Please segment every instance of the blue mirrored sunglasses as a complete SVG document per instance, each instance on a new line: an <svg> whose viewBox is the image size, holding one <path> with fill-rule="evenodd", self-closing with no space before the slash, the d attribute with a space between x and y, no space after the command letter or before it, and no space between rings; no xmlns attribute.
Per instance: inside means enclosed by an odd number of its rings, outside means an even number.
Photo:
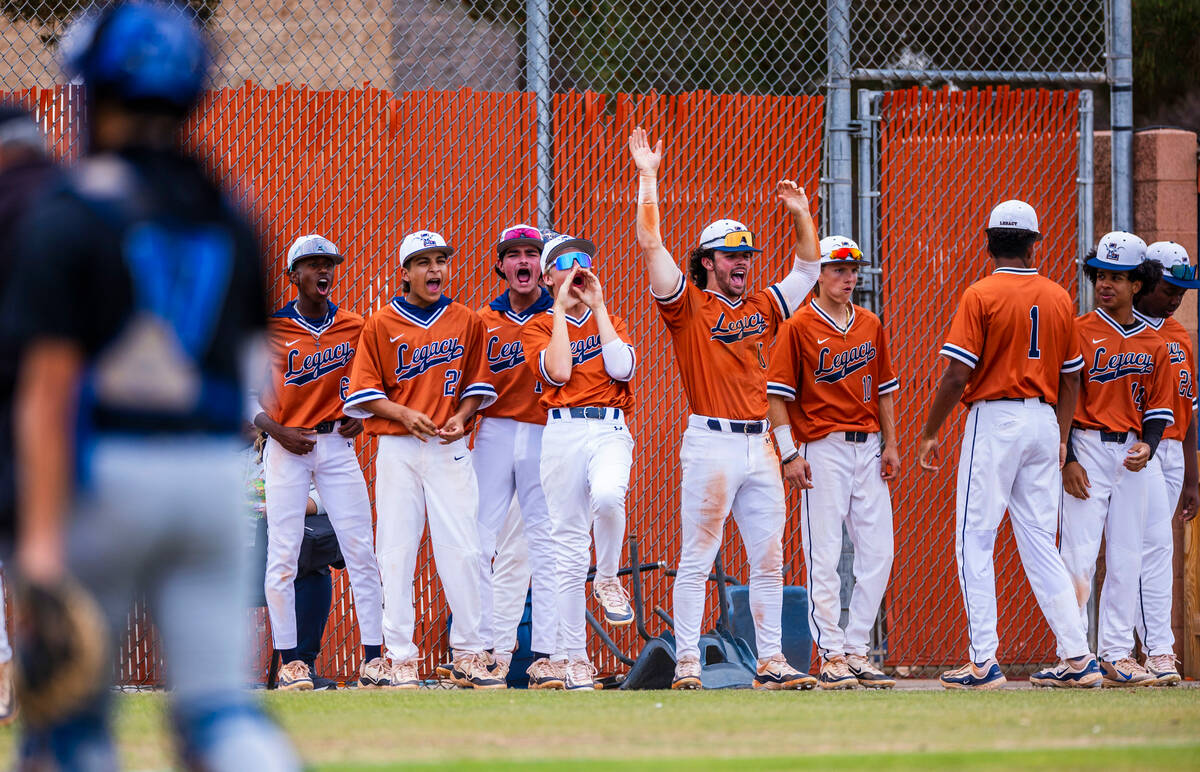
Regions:
<svg viewBox="0 0 1200 772"><path fill-rule="evenodd" d="M569 270L574 263L578 263L583 268L591 269L592 265L592 257L586 253L577 251L563 253L558 255L555 260L555 267L559 270Z"/></svg>
<svg viewBox="0 0 1200 772"><path fill-rule="evenodd" d="M1197 267L1189 264L1177 264L1172 266L1168 269L1169 275L1177 279L1187 281L1192 281L1196 279L1197 275Z"/></svg>

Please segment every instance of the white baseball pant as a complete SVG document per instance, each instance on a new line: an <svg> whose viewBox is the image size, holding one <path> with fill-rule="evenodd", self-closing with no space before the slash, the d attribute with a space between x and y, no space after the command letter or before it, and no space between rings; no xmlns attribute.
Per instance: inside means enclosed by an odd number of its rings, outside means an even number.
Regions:
<svg viewBox="0 0 1200 772"><path fill-rule="evenodd" d="M625 499L629 481L634 442L621 413L615 418L572 418L566 409L561 409L558 418L550 417L542 437L541 480L551 520L558 580L558 630L555 648L550 652L557 660L586 658L585 592L593 530L596 556L596 579L615 578L619 568L625 529ZM615 409L605 408L610 417Z"/></svg>
<svg viewBox="0 0 1200 772"><path fill-rule="evenodd" d="M1173 586L1173 533L1172 522L1183 487L1184 463L1183 443L1177 440L1163 439L1146 469L1152 476L1148 489L1146 519L1143 538L1142 565L1138 596L1139 606L1136 618L1136 630L1146 654L1150 656L1173 654L1175 641L1171 625Z"/></svg>
<svg viewBox="0 0 1200 772"><path fill-rule="evenodd" d="M755 626L755 641L758 657L764 659L781 652L782 572L782 536L786 518L784 492L778 460L767 433L746 434L727 431L730 421L691 415L681 443L681 553L673 589L673 604L677 657L698 656L708 576L723 539L725 521L732 510L749 562L749 603ZM709 428L710 419L722 424L723 431Z"/></svg>
<svg viewBox="0 0 1200 772"><path fill-rule="evenodd" d="M1081 500L1064 492L1062 499L1061 552L1076 590L1077 626L1085 636L1088 629L1087 603L1090 596L1102 535L1106 544L1106 573L1100 596L1097 638L1098 656L1109 661L1117 661L1131 655L1134 643L1133 633L1138 604L1138 591L1147 500L1154 475L1145 469L1132 473L1123 466L1129 448L1139 440L1130 432L1124 442L1103 442L1099 431L1072 429L1072 439L1077 459L1086 470L1090 486L1087 499Z"/></svg>
<svg viewBox="0 0 1200 772"><path fill-rule="evenodd" d="M508 633L494 625L493 598L501 595L492 586L496 570L493 564L499 535L509 516L514 494L519 508L518 520L523 518L533 580L533 612L531 644L534 651L549 653L554 650L557 633L557 581L551 524L541 483L541 454L543 426L511 419L486 417L481 420L472 455L479 487L478 529L481 558L479 566L481 605L480 634L486 647L507 652L510 641ZM523 608L525 593L523 588L520 594Z"/></svg>
<svg viewBox="0 0 1200 772"><path fill-rule="evenodd" d="M383 642L382 632L383 594L374 551L370 502L363 475L352 441L335 432L313 435L316 444L308 454L300 455L289 452L273 439L268 439L264 449L264 480L268 541L265 590L275 649L293 649L297 644L294 583L304 532L305 514L311 485L315 484L337 537L350 580L362 645L377 645Z"/></svg>
<svg viewBox="0 0 1200 772"><path fill-rule="evenodd" d="M453 618L448 642L455 652L478 653L485 649L479 634L480 605L478 528L475 521L478 501L476 477L465 438L444 445L436 438L424 442L413 436L379 436L375 486L377 515L376 552L383 583L384 598L383 631L388 657L397 663L416 659L419 653L413 639L415 622L414 579L416 560L427 518L435 565Z"/></svg>
<svg viewBox="0 0 1200 772"><path fill-rule="evenodd" d="M514 499L498 541L491 576L492 598L492 623L495 643L495 656L499 659L509 659L516 648L518 628L524 613L532 574L528 546L519 506ZM549 601L557 620L556 598L551 594ZM551 629L551 645L557 630ZM542 653L550 652L533 648Z"/></svg>
<svg viewBox="0 0 1200 772"><path fill-rule="evenodd" d="M871 628L876 618L889 579L893 556L892 511L888 486L881 478L881 439L878 433L867 434L865 443L848 441L846 432L835 432L814 442L801 444L799 451L811 466L813 488L802 495L802 535L808 574L810 603L809 626L820 653L825 657L843 654L866 656L869 650ZM840 579L837 569L841 554L843 522L854 546L854 585L846 629L840 627Z"/></svg>
<svg viewBox="0 0 1200 772"><path fill-rule="evenodd" d="M1021 561L1040 608L1058 642L1060 656L1075 657L1089 653L1085 630L1079 629L1076 597L1063 558L1056 549L1055 539L1062 486L1059 465L1059 429L1054 409L1034 398L1022 400L997 400L974 403L969 411L959 458L956 503L956 551L958 577L966 608L972 662L982 662L995 657L998 646L994 562L993 556L996 533L1004 514L1008 510Z"/></svg>

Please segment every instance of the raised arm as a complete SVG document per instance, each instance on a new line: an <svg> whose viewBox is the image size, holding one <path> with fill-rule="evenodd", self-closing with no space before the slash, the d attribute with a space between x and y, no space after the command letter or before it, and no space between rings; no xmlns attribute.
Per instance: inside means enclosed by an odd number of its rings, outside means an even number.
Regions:
<svg viewBox="0 0 1200 772"><path fill-rule="evenodd" d="M795 311L816 282L820 271L820 254L815 223L812 217L809 200L804 189L791 180L778 181L776 188L777 197L783 205L791 218L796 239L792 271L777 284L787 301L789 313Z"/></svg>
<svg viewBox="0 0 1200 772"><path fill-rule="evenodd" d="M663 152L662 139L651 149L644 129L637 127L629 138L630 152L638 172L638 189L636 227L638 243L643 253L652 293L657 296L666 296L676 290L683 279L682 272L663 244L660 228L660 214L658 204L657 175Z"/></svg>

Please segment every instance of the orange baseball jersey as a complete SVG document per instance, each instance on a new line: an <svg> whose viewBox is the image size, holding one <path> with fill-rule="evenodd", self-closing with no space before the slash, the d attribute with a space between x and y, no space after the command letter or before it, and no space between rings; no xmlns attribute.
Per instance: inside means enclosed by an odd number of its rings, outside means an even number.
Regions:
<svg viewBox="0 0 1200 772"><path fill-rule="evenodd" d="M878 397L898 390L899 382L890 359L885 333L878 317L866 309L851 305L849 325L844 330L813 301L782 324L771 354L766 392L786 399L789 420L800 442L813 442L835 431L875 432L880 431Z"/></svg>
<svg viewBox="0 0 1200 772"><path fill-rule="evenodd" d="M552 334L553 311L542 312L525 325L521 335L528 367L542 382L543 391L539 404L544 411L560 407L616 407L628 412L633 403L630 381L618 381L609 376L604 365L598 328L594 315L589 308L580 319L566 317L572 357L572 368L569 380L565 383L557 383L546 374L544 366L544 355ZM623 321L614 316L609 316L619 338L628 344L629 338Z"/></svg>
<svg viewBox="0 0 1200 772"><path fill-rule="evenodd" d="M1172 317L1161 319L1143 316L1135 311L1135 316L1157 332L1166 344L1176 392L1172 407L1174 421L1163 434L1164 438L1182 441L1185 437L1190 422L1197 408L1197 400L1195 386L1195 360L1190 336L1184 326Z"/></svg>
<svg viewBox="0 0 1200 772"><path fill-rule="evenodd" d="M350 366L358 345L358 339L364 323L360 315L330 303L324 319L311 320L299 315L293 301L274 313L268 321L268 335L270 359L270 381L260 396L260 404L267 416L286 427L311 428L320 423L342 417L342 406L349 383Z"/></svg>
<svg viewBox="0 0 1200 772"><path fill-rule="evenodd" d="M538 405L543 389L539 377L525 365L524 347L520 336L527 323L553 306L553 299L544 288L539 299L533 306L519 314L513 311L506 291L478 312L486 328L484 341L491 383L497 394L497 400L481 413L487 417L507 418L529 423L546 424L546 409Z"/></svg>
<svg viewBox="0 0 1200 772"><path fill-rule="evenodd" d="M973 370L962 398L963 403L1005 398L1041 398L1051 404L1057 403L1060 374L1075 372L1083 366L1074 326L1074 305L1069 295L1061 286L1030 268L998 268L990 275L969 286L964 293L941 354L964 363Z"/></svg>
<svg viewBox="0 0 1200 772"><path fill-rule="evenodd" d="M679 287L667 296L655 297L660 314L673 339L676 361L691 411L698 415L739 420L760 420L766 418L767 348L775 337L779 324L792 314L782 293L774 284L734 302L722 295L698 288L681 275Z"/></svg>
<svg viewBox="0 0 1200 772"><path fill-rule="evenodd" d="M1076 319L1077 334L1085 361L1080 392L1073 422L1074 426L1085 429L1140 432L1145 420L1164 419L1173 422L1173 405L1176 394L1175 379L1166 344L1160 336L1139 320L1126 330L1100 308Z"/></svg>
<svg viewBox="0 0 1200 772"><path fill-rule="evenodd" d="M403 424L375 416L359 405L382 397L425 414L440 427L453 415L462 399L472 396L482 396L481 408L491 404L497 395L489 380L483 341L485 327L475 311L444 296L429 307L419 308L397 297L371 315L365 322L352 368L344 410L348 416L364 418L367 432L379 435L409 435Z"/></svg>

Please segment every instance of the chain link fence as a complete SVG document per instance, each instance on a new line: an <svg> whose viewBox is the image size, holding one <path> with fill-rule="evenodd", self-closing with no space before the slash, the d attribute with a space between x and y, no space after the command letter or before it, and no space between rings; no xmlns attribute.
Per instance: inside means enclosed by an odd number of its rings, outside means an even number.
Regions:
<svg viewBox="0 0 1200 772"><path fill-rule="evenodd" d="M685 407L669 343L649 296L633 233L635 175L624 144L631 127L641 125L668 143L661 183L665 244L680 261L706 221L729 216L748 222L767 248L751 282L759 287L786 271L792 235L771 191L778 178L793 178L829 205L831 137L860 136L853 175L859 203L850 221L882 273L870 275L862 302L882 312L902 366L900 430L906 457L934 383L936 341L963 285L983 272L976 225L993 201L1027 192L1053 229L1053 276L1067 282L1074 274L1078 103L1064 92L915 92L871 98L834 120L825 94L838 76L871 83L940 82L952 71L1065 73L1103 72L1105 3L1095 0L940 3L926 0L704 0L692 4L607 0L396 0L390 3L257 0L192 0L218 49L213 89L188 127L188 143L244 196L262 236L278 303L290 296L282 271L285 248L296 235L320 231L348 253L335 300L366 315L397 293L395 254L402 234L421 227L439 230L457 249L449 294L475 308L503 289L489 269L495 235L506 225L522 221L590 237L600 246L600 272L613 313L626 319L640 354L631 427L637 444L628 508L630 535L638 538L642 561L678 560L678 450ZM919 674L961 658L963 631L946 502L952 502L952 482L910 471L893 491L898 531L894 577L877 630L877 653L885 663ZM35 106L62 159L79 153L80 99L77 90L59 85L55 44L79 6L74 0L0 0L0 88ZM1008 653L1025 663L1052 657L1008 543L1000 543L998 571L1013 599ZM445 656L447 612L427 542L419 555L416 600L423 675ZM317 671L332 678L353 676L361 658L346 575L336 571L333 609ZM122 680L133 685L162 681L151 625L135 612L121 662ZM665 627L652 612L671 609L669 576L647 573L644 606L652 634ZM785 583L805 583L798 524L792 520L785 538ZM744 581L747 564L732 519L723 556L728 574ZM247 624L260 649L255 677L261 681L270 645L265 613L258 609ZM596 664L609 674L625 667L593 639ZM612 636L623 653L636 655L641 640L629 629ZM359 454L372 488L375 442L362 439ZM849 56L831 60L836 31L845 30ZM838 219L824 213L822 235Z"/></svg>

